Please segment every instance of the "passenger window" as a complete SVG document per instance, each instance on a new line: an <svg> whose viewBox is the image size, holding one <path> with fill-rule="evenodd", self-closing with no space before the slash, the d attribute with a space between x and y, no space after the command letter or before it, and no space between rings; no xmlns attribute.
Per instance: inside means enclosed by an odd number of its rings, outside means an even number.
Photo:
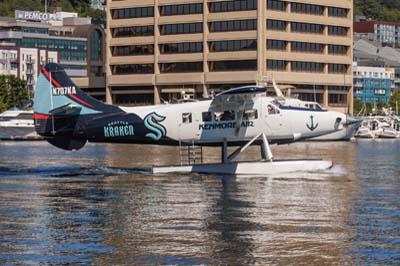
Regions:
<svg viewBox="0 0 400 266"><path fill-rule="evenodd" d="M192 123L192 113L183 113L182 116L182 122L183 124L187 124Z"/></svg>
<svg viewBox="0 0 400 266"><path fill-rule="evenodd" d="M235 120L235 112L233 111L226 111L222 112L215 112L214 115L214 120L218 122L221 121L231 121Z"/></svg>
<svg viewBox="0 0 400 266"><path fill-rule="evenodd" d="M243 120L254 120L258 118L258 113L256 109L251 109L253 110L245 110L243 114Z"/></svg>
<svg viewBox="0 0 400 266"><path fill-rule="evenodd" d="M277 108L270 104L268 106L268 114L270 115L279 114L280 112Z"/></svg>
<svg viewBox="0 0 400 266"><path fill-rule="evenodd" d="M202 121L204 122L208 122L212 121L212 116L211 112L203 112L202 115Z"/></svg>

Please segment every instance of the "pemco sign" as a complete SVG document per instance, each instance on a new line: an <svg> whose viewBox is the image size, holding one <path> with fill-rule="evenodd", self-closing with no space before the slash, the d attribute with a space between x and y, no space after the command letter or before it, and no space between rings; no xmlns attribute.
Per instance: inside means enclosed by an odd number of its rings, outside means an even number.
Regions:
<svg viewBox="0 0 400 266"><path fill-rule="evenodd" d="M54 14L37 11L31 11L15 10L15 18L18 20L25 20L34 21L47 22L50 20L54 20L55 18Z"/></svg>

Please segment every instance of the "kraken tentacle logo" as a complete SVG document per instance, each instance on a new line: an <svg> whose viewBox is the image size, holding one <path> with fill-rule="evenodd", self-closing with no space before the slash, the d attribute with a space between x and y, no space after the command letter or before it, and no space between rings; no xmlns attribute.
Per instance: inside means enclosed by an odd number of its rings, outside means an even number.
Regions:
<svg viewBox="0 0 400 266"><path fill-rule="evenodd" d="M158 123L165 120L165 117L163 116L158 115L158 114L154 112L149 114L144 118L144 124L148 130L152 131L152 132L145 135L147 137L152 139L156 141L160 140L163 136L165 136L167 132L165 127Z"/></svg>

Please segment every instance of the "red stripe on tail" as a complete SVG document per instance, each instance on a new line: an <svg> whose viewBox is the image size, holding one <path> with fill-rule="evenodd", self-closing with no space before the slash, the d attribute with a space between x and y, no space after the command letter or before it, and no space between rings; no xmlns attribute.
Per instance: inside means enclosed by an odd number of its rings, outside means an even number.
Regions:
<svg viewBox="0 0 400 266"><path fill-rule="evenodd" d="M52 84L57 87L62 87L53 77L52 79L49 73L44 66L43 68L42 66L42 71L49 81L51 81ZM91 108L94 108L94 106L84 101L76 96L76 95L69 94L65 96L69 97L71 99L84 105Z"/></svg>

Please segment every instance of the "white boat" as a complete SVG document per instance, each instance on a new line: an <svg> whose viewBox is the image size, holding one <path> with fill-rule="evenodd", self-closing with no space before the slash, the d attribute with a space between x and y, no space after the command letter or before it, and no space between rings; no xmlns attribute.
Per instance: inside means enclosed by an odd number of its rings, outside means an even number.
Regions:
<svg viewBox="0 0 400 266"><path fill-rule="evenodd" d="M393 139L399 138L400 134L400 132L399 132L394 129L390 127L384 127L383 130L382 135L381 133L380 138L384 138Z"/></svg>
<svg viewBox="0 0 400 266"><path fill-rule="evenodd" d="M391 129L391 121L390 123L391 118L389 117L381 117L376 116L376 117L365 117L360 127L357 131L355 136L358 138L366 138L370 139L381 138L393 138L394 135Z"/></svg>
<svg viewBox="0 0 400 266"><path fill-rule="evenodd" d="M392 119L391 126L386 126L382 128L383 130L382 135L381 133L380 138L384 138L393 139L400 138L400 119L395 117L395 118Z"/></svg>
<svg viewBox="0 0 400 266"><path fill-rule="evenodd" d="M374 135L369 127L370 126L361 126L357 131L355 137L357 138L361 138L374 139L375 137L375 135Z"/></svg>
<svg viewBox="0 0 400 266"><path fill-rule="evenodd" d="M0 140L25 139L32 139L39 138L36 132L34 127L33 112L32 110L24 110L12 109L0 114Z"/></svg>

